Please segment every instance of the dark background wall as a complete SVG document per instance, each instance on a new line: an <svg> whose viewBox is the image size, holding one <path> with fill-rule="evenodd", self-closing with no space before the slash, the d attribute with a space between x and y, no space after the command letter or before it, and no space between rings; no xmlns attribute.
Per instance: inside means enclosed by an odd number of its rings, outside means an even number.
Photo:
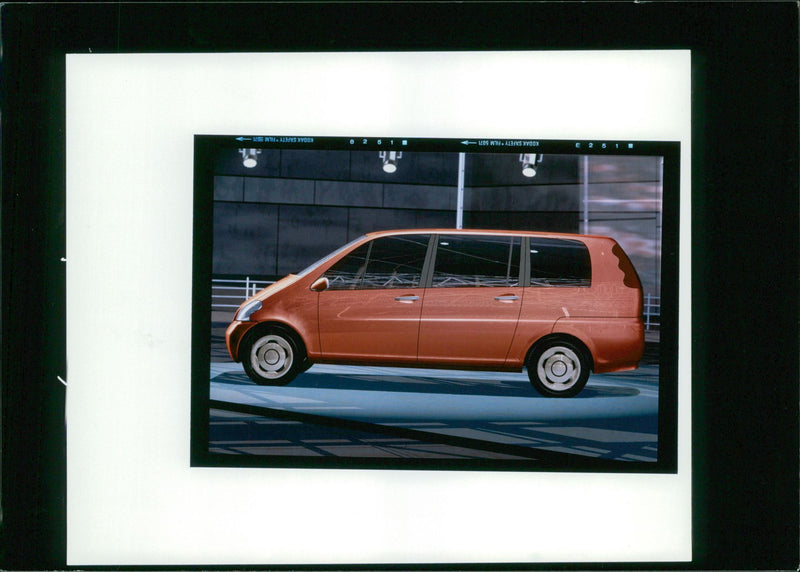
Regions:
<svg viewBox="0 0 800 572"><path fill-rule="evenodd" d="M404 152L395 173L384 173L377 151L355 151L261 150L256 168L243 168L241 156L235 148L221 151L215 162L213 274L273 277L297 271L337 247L366 232L390 228L456 227L458 153ZM518 154L466 154L463 227L578 232L580 211L578 156L547 156L534 179L523 177Z"/></svg>
<svg viewBox="0 0 800 572"><path fill-rule="evenodd" d="M213 251L213 273L217 276L249 276L253 278L272 279L298 271L338 247L367 232L384 229L437 227L456 228L458 152L404 152L394 173L384 173L377 151L286 150L262 149L255 168L244 168L238 149L222 149L215 159ZM463 228L474 228L574 232L612 236L623 246L638 270L646 293L660 294L661 157L644 156L607 156L545 155L534 178L523 177L518 153L467 153L465 159Z"/></svg>

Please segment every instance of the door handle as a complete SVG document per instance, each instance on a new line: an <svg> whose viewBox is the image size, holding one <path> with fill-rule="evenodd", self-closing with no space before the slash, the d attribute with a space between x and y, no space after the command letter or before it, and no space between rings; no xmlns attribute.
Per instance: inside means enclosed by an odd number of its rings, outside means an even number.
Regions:
<svg viewBox="0 0 800 572"><path fill-rule="evenodd" d="M501 301L512 301L517 300L520 298L518 296L514 295L501 295L503 296L498 296L494 298L494 300Z"/></svg>
<svg viewBox="0 0 800 572"><path fill-rule="evenodd" d="M408 295L406 296L400 296L393 298L397 301L402 302L411 302L419 300L419 296L413 295Z"/></svg>

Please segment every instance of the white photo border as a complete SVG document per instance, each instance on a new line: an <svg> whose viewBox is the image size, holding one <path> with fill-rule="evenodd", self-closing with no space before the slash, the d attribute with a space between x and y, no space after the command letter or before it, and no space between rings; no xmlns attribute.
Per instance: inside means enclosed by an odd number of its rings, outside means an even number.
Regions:
<svg viewBox="0 0 800 572"><path fill-rule="evenodd" d="M594 562L675 562L692 560L691 453L690 257L691 55L688 50L646 51L68 55L67 60L67 460L67 565L245 565ZM394 134L411 137L470 137L674 141L681 142L678 429L678 473L654 475L431 471L191 468L190 463L193 147L194 134L271 133L326 136Z"/></svg>

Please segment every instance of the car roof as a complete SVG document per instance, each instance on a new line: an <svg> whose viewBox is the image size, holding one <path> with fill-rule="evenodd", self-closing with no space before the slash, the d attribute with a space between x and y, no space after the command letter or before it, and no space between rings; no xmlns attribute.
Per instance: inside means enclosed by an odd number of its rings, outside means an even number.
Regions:
<svg viewBox="0 0 800 572"><path fill-rule="evenodd" d="M370 238L408 234L441 234L486 235L517 236L564 238L609 238L604 236L588 235L573 233L544 232L536 231L514 230L482 229L428 228L421 228L417 229L401 229L374 231L364 234Z"/></svg>

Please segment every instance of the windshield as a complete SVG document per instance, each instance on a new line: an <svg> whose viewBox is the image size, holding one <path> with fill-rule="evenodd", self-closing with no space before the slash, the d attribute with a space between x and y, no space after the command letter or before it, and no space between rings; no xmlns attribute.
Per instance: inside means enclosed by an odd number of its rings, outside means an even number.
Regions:
<svg viewBox="0 0 800 572"><path fill-rule="evenodd" d="M356 243L364 239L366 235L362 235L344 245L322 258L313 263L298 273L297 274L298 277L302 277L311 272L318 267L347 249Z"/></svg>

